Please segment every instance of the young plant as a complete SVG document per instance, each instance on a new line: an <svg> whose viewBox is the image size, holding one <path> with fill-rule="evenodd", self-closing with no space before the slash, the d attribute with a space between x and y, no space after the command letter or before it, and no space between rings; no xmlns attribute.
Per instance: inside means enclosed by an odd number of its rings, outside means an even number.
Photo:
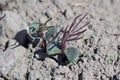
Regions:
<svg viewBox="0 0 120 80"><path fill-rule="evenodd" d="M82 15L77 16L69 27L69 25L65 28L64 32L63 30L61 27L61 30L56 34L57 35L53 37L52 42L48 43L47 47L46 48L47 54L50 55L58 54L62 53L64 59L66 56L67 58L70 62L73 62L77 60L79 56L80 53L79 53L78 49L73 47L68 47L66 50L66 45L68 41L73 41L78 40L82 38L83 38L83 34L86 30L87 29L81 30L90 23L90 22L85 23L83 26L79 27L77 27L80 23L87 15L86 13L83 17L81 17ZM53 41L56 39L60 32L62 32L63 31L63 35L61 41Z"/></svg>
<svg viewBox="0 0 120 80"><path fill-rule="evenodd" d="M67 42L72 41L78 40L82 38L83 38L83 34L86 30L87 29L81 30L91 22L86 22L83 26L79 27L78 26L83 20L87 15L86 13L85 15L81 16L83 15L79 15L75 18L70 26L68 25L63 31L63 29L62 27L58 33L56 27L52 26L46 26L46 23L52 19L47 20L43 25L41 22L35 22L30 25L30 33L32 37L37 38L42 38L43 42L43 48L46 48L46 51L48 55L54 55L62 53L64 59L66 56L67 58L70 62L72 62L76 61L79 57L80 54L78 49L73 47L70 47L66 48L66 46ZM55 39L57 38L60 33L61 31L63 34L61 39L56 41ZM47 32L44 32L45 31Z"/></svg>
<svg viewBox="0 0 120 80"><path fill-rule="evenodd" d="M112 56L111 55L107 61L107 64L111 64L112 65L114 61L114 57Z"/></svg>
<svg viewBox="0 0 120 80"><path fill-rule="evenodd" d="M31 25L30 23L29 32L33 38L38 39L40 39L41 38L43 42L42 46L44 47L42 48L46 48L47 44L47 43L54 35L57 31L57 29L53 26L46 26L46 24L53 18L48 19L45 23L43 23L39 22L41 21L37 22L33 22ZM45 33L45 32L47 29L48 31Z"/></svg>
<svg viewBox="0 0 120 80"><path fill-rule="evenodd" d="M61 48L62 52L64 58L65 54L67 58L70 62L76 61L79 56L78 50L76 48L72 47L70 47L66 49L66 43L69 41L73 41L78 40L83 38L83 34L86 30L87 29L81 30L91 22L86 22L83 26L79 27L77 27L80 23L87 15L86 13L82 18L81 16L83 15L79 15L75 18L70 26L69 25L65 28L63 36L61 42L61 46L62 50Z"/></svg>

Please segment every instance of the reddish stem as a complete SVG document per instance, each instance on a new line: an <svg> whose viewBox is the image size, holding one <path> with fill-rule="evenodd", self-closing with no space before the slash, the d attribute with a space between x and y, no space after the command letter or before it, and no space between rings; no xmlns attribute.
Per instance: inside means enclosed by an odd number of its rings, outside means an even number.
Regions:
<svg viewBox="0 0 120 80"><path fill-rule="evenodd" d="M88 13L83 16L82 18L80 18L81 17L81 15L78 15L73 21L72 24L70 26L69 25L65 28L64 33L61 41L62 52L63 56L65 56L64 51L66 47L66 43L67 41L73 41L73 40L77 40L82 38L84 37L80 36L82 34L86 31L86 29L83 30L82 31L79 31L86 26L91 22L88 22L82 26L77 29L77 27L83 19L87 16ZM77 21L77 20L79 20ZM77 30L76 30L77 29Z"/></svg>
<svg viewBox="0 0 120 80"><path fill-rule="evenodd" d="M43 47L45 48L47 45L46 39L45 41L42 37L43 41Z"/></svg>
<svg viewBox="0 0 120 80"><path fill-rule="evenodd" d="M40 35L43 41L43 47L44 49L47 45L47 43L45 39L44 38L44 33L42 32L40 32Z"/></svg>

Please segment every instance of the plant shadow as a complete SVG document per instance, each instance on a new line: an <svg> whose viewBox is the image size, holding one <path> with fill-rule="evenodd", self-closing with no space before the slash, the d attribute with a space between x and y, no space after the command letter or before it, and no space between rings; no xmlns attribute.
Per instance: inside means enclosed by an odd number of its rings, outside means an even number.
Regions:
<svg viewBox="0 0 120 80"><path fill-rule="evenodd" d="M27 30L24 29L20 31L15 35L14 39L21 45L26 48L30 47L27 45L32 44L34 48L35 47L37 47L35 46L39 43L40 39L36 39L32 40L34 39L28 34Z"/></svg>
<svg viewBox="0 0 120 80"><path fill-rule="evenodd" d="M46 60L44 59L48 57L54 60L60 65L66 65L70 63L67 59L65 55L64 58L62 54L54 55L48 55L46 51L44 50L46 49L42 49L38 50L34 52L34 57L35 57L36 53L38 58L36 59L41 60L43 60L41 61Z"/></svg>

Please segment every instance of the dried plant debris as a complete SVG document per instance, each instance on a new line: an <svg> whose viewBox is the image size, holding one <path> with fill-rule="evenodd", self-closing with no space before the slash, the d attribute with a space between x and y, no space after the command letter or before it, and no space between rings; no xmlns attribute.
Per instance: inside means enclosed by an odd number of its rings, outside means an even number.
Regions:
<svg viewBox="0 0 120 80"><path fill-rule="evenodd" d="M0 16L0 20L1 20L7 15L4 14L1 18Z"/></svg>

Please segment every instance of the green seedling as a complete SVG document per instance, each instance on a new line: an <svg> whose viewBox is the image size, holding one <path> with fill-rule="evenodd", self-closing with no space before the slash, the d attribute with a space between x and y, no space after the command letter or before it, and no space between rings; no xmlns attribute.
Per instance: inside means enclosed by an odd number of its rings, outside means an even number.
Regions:
<svg viewBox="0 0 120 80"><path fill-rule="evenodd" d="M107 63L112 65L114 60L113 56L110 56L108 60L107 59Z"/></svg>
<svg viewBox="0 0 120 80"><path fill-rule="evenodd" d="M51 19L52 18L48 19L45 23L41 23L39 20L39 22L35 22L31 23L29 29L29 33L30 33L32 37L36 38L42 37L40 38L44 37L44 31L49 30L47 29L51 28L55 26L46 26L47 22L49 22ZM40 37L38 37L38 36L39 36Z"/></svg>
<svg viewBox="0 0 120 80"><path fill-rule="evenodd" d="M72 47L72 48L71 47L66 49L66 43L70 41L73 41L78 40L83 38L83 34L86 30L87 29L81 30L91 22L85 22L87 23L80 27L77 27L80 23L87 15L86 13L82 18L81 16L83 15L79 15L75 18L70 26L69 25L65 28L62 39L61 40L61 45L63 57L66 56L69 61L71 62L76 61L77 58L78 60L78 54L79 56L78 52L79 53L77 49ZM69 50L72 49L73 51Z"/></svg>
<svg viewBox="0 0 120 80"><path fill-rule="evenodd" d="M77 60L79 57L80 53L78 49L73 47L70 47L66 48L66 46L67 42L72 41L78 40L83 38L83 34L86 30L85 28L84 30L82 29L90 23L91 22L86 22L85 24L80 27L77 26L84 20L84 18L88 15L86 14L82 16L82 15L83 14L79 15L75 18L70 26L69 25L63 29L62 27L59 31L60 32L57 32L57 28L54 26L46 26L46 23L52 19L47 20L43 25L40 21L39 23L37 22L32 23L30 26L30 30L29 30L31 35L33 36L31 37L38 38L42 38L43 42L43 46L45 46L42 48L46 48L46 51L48 55L54 55L61 54L63 55L63 59L64 58L68 57L66 58L71 62L77 61ZM60 33L61 31L62 33L63 34L61 39L57 40L59 39L56 40L56 39ZM91 38L93 37L92 35Z"/></svg>
<svg viewBox="0 0 120 80"><path fill-rule="evenodd" d="M36 39L40 39L41 38L43 42L43 47L44 49L47 45L47 42L44 37L45 37L45 34L43 33L48 30L50 33L51 28L55 27L53 26L46 26L47 22L48 22L53 18L48 19L45 23L43 23L39 22L41 21L37 22L32 22L34 23L30 24L29 31L30 35L34 38ZM46 36L47 37L48 37L50 36Z"/></svg>

